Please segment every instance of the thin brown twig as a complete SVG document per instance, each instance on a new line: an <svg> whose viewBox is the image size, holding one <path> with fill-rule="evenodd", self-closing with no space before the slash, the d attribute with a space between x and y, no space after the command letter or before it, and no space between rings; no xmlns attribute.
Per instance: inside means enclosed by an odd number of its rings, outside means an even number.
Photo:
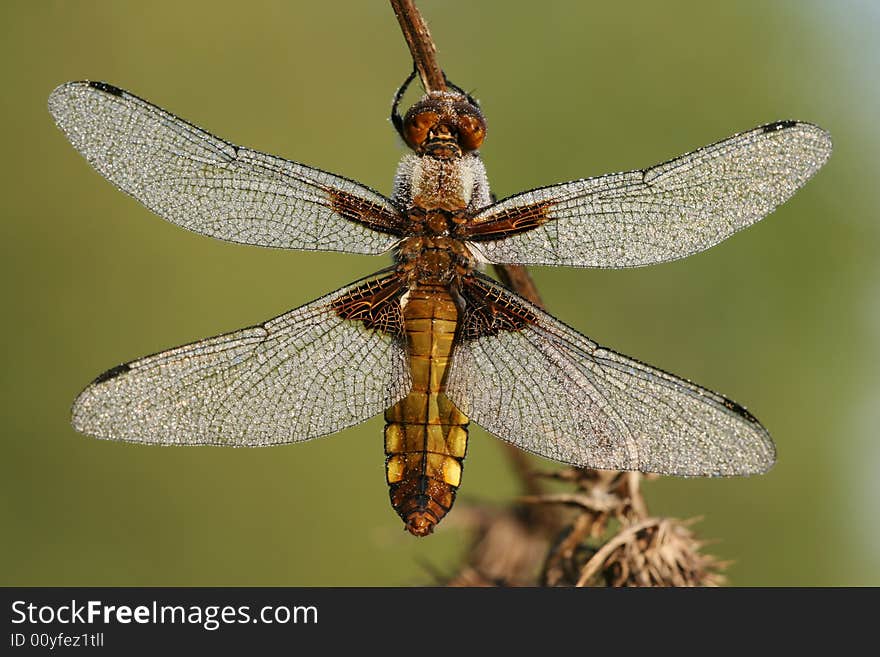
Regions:
<svg viewBox="0 0 880 657"><path fill-rule="evenodd" d="M648 512L647 506L641 491L641 481L642 475L638 472L625 472L624 479L629 502L635 513L640 517L648 517Z"/></svg>
<svg viewBox="0 0 880 657"><path fill-rule="evenodd" d="M595 513L608 513L617 509L619 505L618 498L610 495L600 496L594 495L590 496L583 494L561 493L555 494L529 495L519 497L516 501L526 504L558 504L576 506Z"/></svg>
<svg viewBox="0 0 880 657"><path fill-rule="evenodd" d="M424 88L427 92L434 91L443 91L447 89L445 77L442 70L437 63L436 54L436 47L426 24L413 0L389 0L396 15L405 39L411 52L414 64L418 72Z"/></svg>
<svg viewBox="0 0 880 657"><path fill-rule="evenodd" d="M579 514L572 524L570 531L548 555L544 568L544 584L550 586L558 586L563 578L571 579L570 565L576 552L583 542L593 531L594 518L590 513Z"/></svg>
<svg viewBox="0 0 880 657"><path fill-rule="evenodd" d="M519 265L505 265L495 264L494 268L500 279L503 283L533 303L541 308L545 308L542 299L532 278L526 267Z"/></svg>

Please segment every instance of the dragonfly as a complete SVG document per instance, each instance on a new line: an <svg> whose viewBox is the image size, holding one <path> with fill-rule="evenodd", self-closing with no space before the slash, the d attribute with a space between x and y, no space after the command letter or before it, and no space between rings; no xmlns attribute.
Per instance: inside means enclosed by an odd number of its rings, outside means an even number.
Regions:
<svg viewBox="0 0 880 657"><path fill-rule="evenodd" d="M49 112L70 142L102 176L164 219L196 233L231 242L282 249L393 255L391 266L268 321L127 362L102 373L77 397L72 410L72 428L95 438L163 445L267 446L302 442L353 426L384 411L385 474L393 507L413 536L428 536L451 508L461 481L470 420L524 451L573 466L686 476L728 476L764 473L775 463L776 450L768 432L746 408L715 392L597 344L482 272L487 264L617 268L637 267L676 260L705 250L761 219L794 194L830 158L831 136L817 125L788 119L763 125L654 166L540 187L495 201L479 151L488 129L479 103L458 87L426 93L401 116L400 103L412 74L397 92L390 116L408 149L397 166L390 198L350 179L227 142L105 81L79 81L62 84L49 95Z"/></svg>

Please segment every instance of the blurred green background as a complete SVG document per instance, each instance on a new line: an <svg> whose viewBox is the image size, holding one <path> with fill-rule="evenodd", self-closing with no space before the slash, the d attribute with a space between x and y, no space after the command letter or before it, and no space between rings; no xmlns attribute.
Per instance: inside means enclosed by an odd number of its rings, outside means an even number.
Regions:
<svg viewBox="0 0 880 657"><path fill-rule="evenodd" d="M80 389L102 370L135 357L273 317L385 265L384 258L274 251L213 241L165 223L100 178L67 143L46 112L46 98L56 84L85 77L116 83L229 140L345 175L388 193L402 147L386 119L392 94L411 66L395 18L386 2L7 2L2 3L3 223L2 421L0 583L22 585L398 585L431 582L423 563L451 571L466 543L451 516L431 539L407 536L387 500L380 419L308 444L267 449L154 448L92 440L68 427L69 406ZM534 275L552 312L605 345L709 386L747 405L770 430L778 444L779 463L768 476L726 480L660 479L645 485L652 512L680 517L704 516L698 532L717 541L710 551L735 562L728 573L737 585L880 585L880 440L880 343L880 243L878 167L878 5L866 2L447 2L421 1L449 77L481 99L490 124L483 157L499 198L533 186L650 165L772 119L795 118L817 122L833 134L836 152L824 170L772 217L709 251L672 264L626 271L536 269ZM507 500L518 491L497 440L474 429L459 503Z"/></svg>

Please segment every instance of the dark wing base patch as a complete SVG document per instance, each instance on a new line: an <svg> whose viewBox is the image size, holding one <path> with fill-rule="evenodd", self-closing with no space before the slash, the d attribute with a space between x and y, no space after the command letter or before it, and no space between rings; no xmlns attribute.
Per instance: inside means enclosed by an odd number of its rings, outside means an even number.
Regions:
<svg viewBox="0 0 880 657"><path fill-rule="evenodd" d="M404 236L407 226L402 214L392 212L381 205L342 190L329 187L325 190L329 196L331 209L344 218L377 231L397 236Z"/></svg>
<svg viewBox="0 0 880 657"><path fill-rule="evenodd" d="M394 337L404 338L404 327L402 309L400 300L407 288L403 277L392 275L386 277L369 281L334 300L332 307L336 314L343 319L363 322L367 328L378 330Z"/></svg>
<svg viewBox="0 0 880 657"><path fill-rule="evenodd" d="M554 204L550 202L537 202L508 208L491 215L486 221L467 223L458 228L458 235L463 239L475 241L498 240L529 231L546 223L551 220L550 211Z"/></svg>
<svg viewBox="0 0 880 657"><path fill-rule="evenodd" d="M465 340L472 340L497 334L503 331L518 331L526 326L537 322L537 316L525 306L517 303L513 295L503 295L498 288L491 286L474 276L463 278L460 293L465 302L465 309L461 320L460 337Z"/></svg>

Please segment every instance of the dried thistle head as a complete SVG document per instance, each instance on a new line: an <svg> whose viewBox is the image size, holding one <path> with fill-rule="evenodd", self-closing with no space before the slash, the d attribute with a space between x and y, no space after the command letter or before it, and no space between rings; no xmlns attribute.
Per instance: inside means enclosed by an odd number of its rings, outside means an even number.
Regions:
<svg viewBox="0 0 880 657"><path fill-rule="evenodd" d="M727 564L701 552L704 543L698 540L689 527L696 520L682 521L671 518L650 518L634 524L621 527L620 531L592 554L580 568L576 586L636 586L651 587L674 586L719 586L725 583L725 578L721 573Z"/></svg>
<svg viewBox="0 0 880 657"><path fill-rule="evenodd" d="M508 508L471 507L467 523L475 536L460 572L446 582L452 586L717 586L726 583L722 572L727 564L701 552L705 543L697 539L690 527L695 521L650 517L640 490L640 474L567 468L542 474L542 478L564 483L569 490L553 493L531 487L533 492Z"/></svg>

